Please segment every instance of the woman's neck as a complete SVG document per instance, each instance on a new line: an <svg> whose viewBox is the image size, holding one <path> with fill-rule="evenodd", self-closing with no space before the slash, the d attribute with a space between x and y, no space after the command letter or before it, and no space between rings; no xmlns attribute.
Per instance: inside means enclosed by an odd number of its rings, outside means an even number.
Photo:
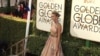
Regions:
<svg viewBox="0 0 100 56"><path fill-rule="evenodd" d="M58 20L54 20L54 23L58 23Z"/></svg>

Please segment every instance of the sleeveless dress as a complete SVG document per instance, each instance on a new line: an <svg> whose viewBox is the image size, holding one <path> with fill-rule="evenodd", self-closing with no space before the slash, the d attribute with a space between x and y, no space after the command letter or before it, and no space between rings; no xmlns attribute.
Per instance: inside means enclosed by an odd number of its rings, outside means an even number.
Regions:
<svg viewBox="0 0 100 56"><path fill-rule="evenodd" d="M51 26L50 32L51 30L51 32L49 36L43 49L40 56L63 56L62 47L61 48L61 43L59 43L58 48L56 48L57 46L57 38L58 40L57 35L57 27L55 26L57 26L54 22Z"/></svg>

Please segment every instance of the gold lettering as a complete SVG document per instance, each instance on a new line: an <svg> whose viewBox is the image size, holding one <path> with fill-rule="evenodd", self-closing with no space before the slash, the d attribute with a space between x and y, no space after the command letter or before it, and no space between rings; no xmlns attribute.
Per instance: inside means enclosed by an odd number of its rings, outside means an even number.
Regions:
<svg viewBox="0 0 100 56"><path fill-rule="evenodd" d="M96 1L94 0L84 0L84 3L94 3Z"/></svg>

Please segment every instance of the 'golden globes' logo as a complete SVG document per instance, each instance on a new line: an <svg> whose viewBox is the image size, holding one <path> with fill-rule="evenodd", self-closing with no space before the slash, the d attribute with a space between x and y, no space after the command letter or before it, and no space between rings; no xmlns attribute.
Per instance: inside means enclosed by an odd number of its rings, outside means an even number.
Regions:
<svg viewBox="0 0 100 56"><path fill-rule="evenodd" d="M84 3L94 3L96 1L94 0L84 0Z"/></svg>
<svg viewBox="0 0 100 56"><path fill-rule="evenodd" d="M89 4L89 6L86 5L74 5L74 8L73 11L76 12L73 14L73 19L75 23L73 24L73 28L75 28L75 29L80 29L80 30L91 31L91 32L94 32L97 33L97 32L100 33L100 8L99 5L98 6L94 6L95 3L96 1L95 0L84 0L84 1L86 4ZM93 4L91 5L91 4ZM93 6L92 5L93 5Z"/></svg>

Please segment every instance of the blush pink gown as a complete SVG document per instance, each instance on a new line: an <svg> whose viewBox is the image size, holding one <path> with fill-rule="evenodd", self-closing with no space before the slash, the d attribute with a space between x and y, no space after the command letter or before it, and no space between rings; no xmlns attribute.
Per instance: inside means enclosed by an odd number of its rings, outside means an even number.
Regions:
<svg viewBox="0 0 100 56"><path fill-rule="evenodd" d="M55 23L54 22L51 26L51 34L49 36L43 49L40 56L64 56L62 50L61 43L59 43L58 48L56 48L57 46L57 38L58 40L57 35L57 28Z"/></svg>

